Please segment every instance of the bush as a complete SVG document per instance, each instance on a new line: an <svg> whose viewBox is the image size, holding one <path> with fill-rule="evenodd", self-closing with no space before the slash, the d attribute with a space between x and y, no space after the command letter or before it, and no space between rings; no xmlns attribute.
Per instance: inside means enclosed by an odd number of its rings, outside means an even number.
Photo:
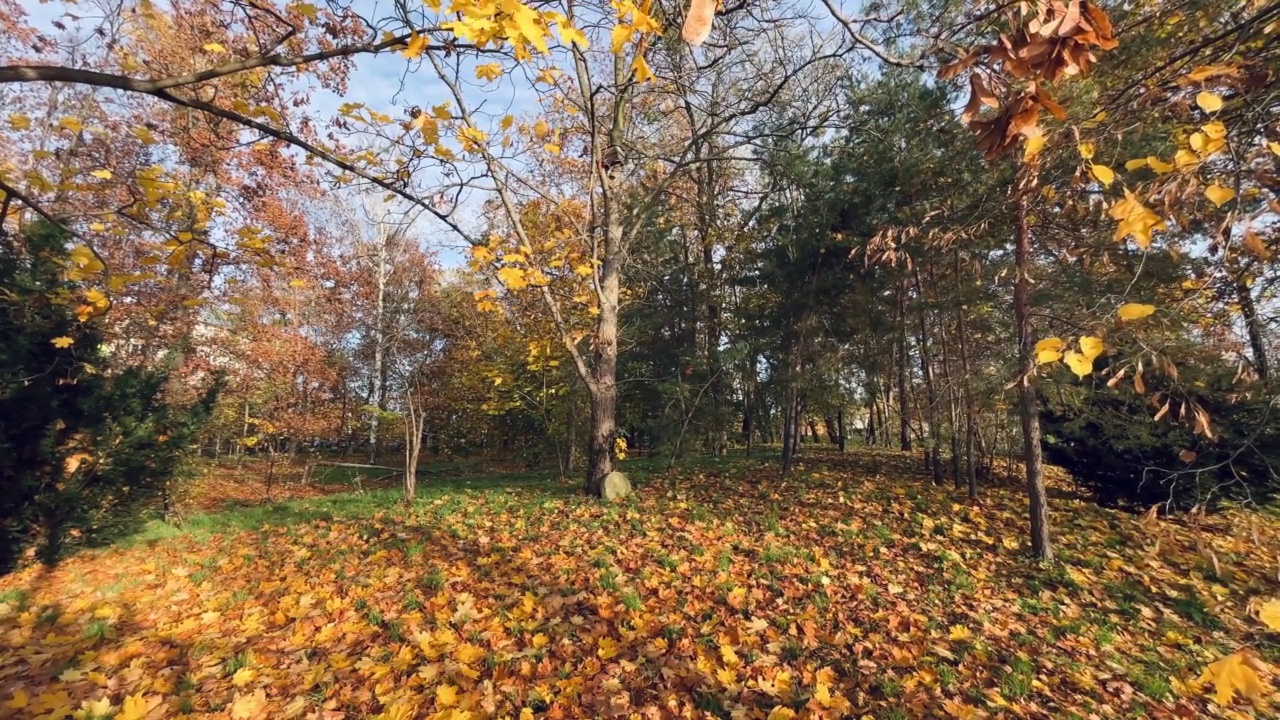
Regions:
<svg viewBox="0 0 1280 720"><path fill-rule="evenodd" d="M1212 418L1213 440L1194 434L1188 423L1179 421L1181 406L1175 398L1166 417L1159 422L1152 421L1154 411L1148 401L1153 393L1165 389L1148 384L1146 396L1126 390L1108 388L1100 383L1061 389L1042 398L1043 447L1048 461L1063 467L1102 504L1141 510L1161 502L1183 509L1202 504L1211 508L1225 502L1268 502L1280 486L1280 400L1270 396L1241 397L1238 388L1233 390L1225 377L1203 377L1195 399Z"/></svg>
<svg viewBox="0 0 1280 720"><path fill-rule="evenodd" d="M76 288L64 278L65 237L54 225L32 225L22 238L0 238L0 349L0 574L13 569L27 550L32 549L42 562L53 564L72 545L103 543L129 530L144 519L144 511L163 497L200 423L207 418L220 383L215 383L191 406L179 406L166 401L167 372L138 368L115 368L102 347L102 337L92 324L78 321L73 310Z"/></svg>

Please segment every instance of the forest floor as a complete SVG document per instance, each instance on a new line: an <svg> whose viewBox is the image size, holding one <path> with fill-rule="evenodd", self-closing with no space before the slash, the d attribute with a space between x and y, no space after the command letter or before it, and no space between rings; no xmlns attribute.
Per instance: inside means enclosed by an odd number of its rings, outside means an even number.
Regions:
<svg viewBox="0 0 1280 720"><path fill-rule="evenodd" d="M1217 682L1252 690L1277 680L1259 659L1202 682L1204 668L1247 645L1264 661L1280 664L1280 638L1257 619L1258 604L1280 595L1280 522L1274 514L1236 511L1200 519L1153 520L1097 508L1057 482L1050 493L1058 563L1044 568L1025 559L1025 498L1016 486L986 488L976 505L952 489L927 486L916 456L864 450L805 459L791 480L779 481L775 464L739 458L701 462L669 474L636 468L637 493L610 505L575 494L576 485L525 474L425 481L421 500L405 508L392 488L291 500L192 516L181 529L153 526L128 545L80 553L52 571L27 570L0 580L0 716L19 718L368 718L477 720L490 717L965 718L1275 717L1275 706L1222 692Z"/></svg>

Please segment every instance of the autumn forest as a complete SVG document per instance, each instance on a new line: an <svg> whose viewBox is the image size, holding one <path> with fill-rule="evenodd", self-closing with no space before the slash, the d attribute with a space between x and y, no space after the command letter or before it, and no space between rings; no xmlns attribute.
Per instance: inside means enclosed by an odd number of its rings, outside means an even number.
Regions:
<svg viewBox="0 0 1280 720"><path fill-rule="evenodd" d="M1280 702L1280 1L1249 0L0 0L0 717L48 720L730 718L734 720L1277 717Z"/></svg>

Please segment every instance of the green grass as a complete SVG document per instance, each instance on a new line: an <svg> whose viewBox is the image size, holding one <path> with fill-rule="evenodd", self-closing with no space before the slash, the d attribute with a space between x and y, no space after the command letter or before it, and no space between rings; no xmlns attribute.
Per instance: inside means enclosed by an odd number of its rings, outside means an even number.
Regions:
<svg viewBox="0 0 1280 720"><path fill-rule="evenodd" d="M164 541L183 536L205 537L215 533L259 530L265 526L288 527L323 521L359 519L402 506L403 491L397 487L328 495L321 497L248 506L232 506L215 512L192 515L178 526L155 519L143 525L139 531L117 543L125 547ZM425 506L443 498L448 501L434 510L439 514L451 514L465 511L469 505L466 500L467 493L481 493L491 497L486 499L508 501L499 494L518 489L536 490L539 498L574 493L578 486L558 481L550 472L531 472L439 479L419 479L415 506Z"/></svg>
<svg viewBox="0 0 1280 720"><path fill-rule="evenodd" d="M396 487L356 490L315 498L254 505L229 503L217 511L192 515L177 525L154 519L147 522L131 535L121 538L116 544L125 548L165 541L184 536L206 537L212 534L258 530L265 526L288 527L323 521L361 519L398 507L402 498L402 488ZM468 474L482 467L482 459L457 459L419 466L416 506L428 505L443 498L447 501L431 510L441 517L464 511L471 505L465 497L469 492L484 493L486 504L534 507L556 496L571 495L580 491L581 483L578 472L562 482L553 468L509 473ZM664 456L628 459L619 467L638 488L666 471L668 458ZM724 457L692 457L681 460L676 466L681 473L711 473L726 470L742 460L741 450ZM367 479L386 475L385 471L354 468L327 468L313 480L320 484L353 486L355 477ZM537 491L507 497L506 493L513 490ZM707 519L715 518L715 512L708 508Z"/></svg>

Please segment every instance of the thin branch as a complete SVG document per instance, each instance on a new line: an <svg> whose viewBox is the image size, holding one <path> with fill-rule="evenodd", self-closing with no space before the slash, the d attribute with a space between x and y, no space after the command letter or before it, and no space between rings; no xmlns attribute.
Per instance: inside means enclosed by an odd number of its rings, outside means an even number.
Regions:
<svg viewBox="0 0 1280 720"><path fill-rule="evenodd" d="M389 191L430 213L462 237L470 240L468 234L447 215L435 209L429 202L400 186L360 169L330 152L287 131L276 128L238 113L195 98L182 97L155 85L155 81L141 80L124 76L65 67L11 66L0 68L0 82L61 82L114 89L152 96L172 104L197 110L254 130L298 148L332 165Z"/></svg>

